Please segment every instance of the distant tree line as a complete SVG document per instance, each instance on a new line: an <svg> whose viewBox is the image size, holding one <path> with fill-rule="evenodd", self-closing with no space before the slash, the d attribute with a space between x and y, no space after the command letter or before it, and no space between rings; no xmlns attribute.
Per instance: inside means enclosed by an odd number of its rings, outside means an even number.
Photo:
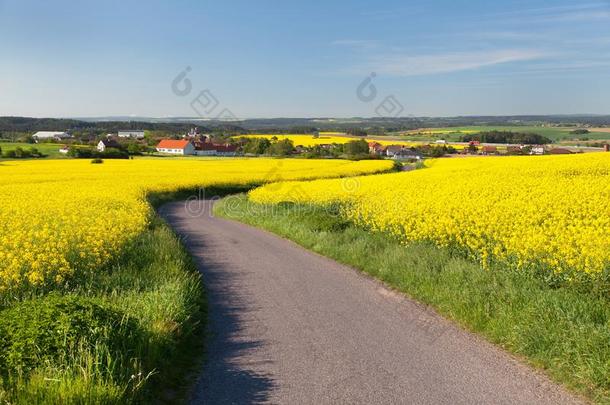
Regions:
<svg viewBox="0 0 610 405"><path fill-rule="evenodd" d="M171 122L167 123L155 122L129 121L100 121L94 122L70 119L42 118L18 117L0 117L0 132L32 132L48 130L51 131L90 131L97 133L117 132L120 130L155 130L166 131L176 133L185 133L194 126L192 123L182 122ZM226 128L221 128L221 130L236 130L240 127L226 125ZM199 128L205 132L210 132L212 128Z"/></svg>
<svg viewBox="0 0 610 405"><path fill-rule="evenodd" d="M343 157L351 159L369 159L373 157L369 154L368 143L364 140L354 140L343 144L315 145L308 147L299 147L299 151L302 156L306 158L336 158ZM277 137L267 138L243 138L239 143L244 154L276 156L291 156L296 150L293 141L288 139L278 139Z"/></svg>
<svg viewBox="0 0 610 405"><path fill-rule="evenodd" d="M528 126L546 124L579 128L587 125L598 126L610 126L610 116L480 116L458 117L380 117L356 118L348 120L334 119L295 118L249 119L234 122L218 121L206 121L203 127L201 121L172 120L168 122L128 121L96 121L69 119L17 117L0 117L0 138L15 140L23 135L43 130L60 131L68 131L80 138L94 137L127 129L139 129L169 134L184 134L194 126L198 126L202 133L237 135L260 133L275 134L287 133L306 134L313 134L319 131L329 131L346 132L364 136L363 132L373 135L383 135L390 132L436 127L453 127L479 125L506 126Z"/></svg>
<svg viewBox="0 0 610 405"><path fill-rule="evenodd" d="M522 144L537 144L539 145L553 143L550 139L541 135L533 133L526 133L507 131L500 131L495 130L491 131L486 131L474 134L470 134L461 136L461 141L466 142L476 141L486 143L499 143Z"/></svg>
<svg viewBox="0 0 610 405"><path fill-rule="evenodd" d="M108 148L102 152L98 151L97 149L84 147L73 147L69 149L67 154L69 157L78 158L87 158L85 159L94 158L119 159L129 159L130 154L125 150L114 148Z"/></svg>
<svg viewBox="0 0 610 405"><path fill-rule="evenodd" d="M290 156L294 150L294 145L292 141L288 139L279 140L275 137L270 139L264 138L246 138L246 142L242 144L242 151L247 154L263 155L280 156Z"/></svg>

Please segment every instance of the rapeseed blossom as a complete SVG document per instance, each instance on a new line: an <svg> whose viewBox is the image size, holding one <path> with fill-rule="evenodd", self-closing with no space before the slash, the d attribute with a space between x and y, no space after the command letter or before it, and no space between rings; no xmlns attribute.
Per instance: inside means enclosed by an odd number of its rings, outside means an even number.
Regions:
<svg viewBox="0 0 610 405"><path fill-rule="evenodd" d="M557 273L568 274L573 271L597 274L610 267L610 153L591 153L577 155L456 158L429 161L424 169L408 172L361 177L349 180L358 185L347 187L345 180L318 180L310 182L291 182L255 189L248 194L254 202L270 204L285 201L319 204L340 204L342 215L371 230L389 233L406 243L413 241L429 241L440 246L459 247L486 267L492 262L504 262L515 268L528 270L541 265Z"/></svg>
<svg viewBox="0 0 610 405"><path fill-rule="evenodd" d="M132 239L145 229L149 222L152 211L145 198L147 192L173 191L177 189L229 185L246 185L273 181L356 175L391 169L391 162L373 161L352 162L336 160L256 159L207 159L168 158L162 159L108 160L96 166L85 160L0 161L0 292L12 288L62 284L74 275L99 269L120 253Z"/></svg>

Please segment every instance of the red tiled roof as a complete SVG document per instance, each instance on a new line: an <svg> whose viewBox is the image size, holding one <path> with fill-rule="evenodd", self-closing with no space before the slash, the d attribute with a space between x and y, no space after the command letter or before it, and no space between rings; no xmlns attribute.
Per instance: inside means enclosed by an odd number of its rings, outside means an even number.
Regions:
<svg viewBox="0 0 610 405"><path fill-rule="evenodd" d="M237 146L228 144L222 144L203 142L196 145L196 149L199 150L214 150L220 152L233 152L237 150Z"/></svg>
<svg viewBox="0 0 610 405"><path fill-rule="evenodd" d="M233 145L217 145L217 146L216 150L219 152L235 152L237 149L237 147Z"/></svg>
<svg viewBox="0 0 610 405"><path fill-rule="evenodd" d="M212 144L213 143L200 142L195 145L195 146L197 150L216 150L216 145Z"/></svg>
<svg viewBox="0 0 610 405"><path fill-rule="evenodd" d="M163 139L165 140L161 140L157 146L157 148L172 149L184 149L189 144L189 140L175 140Z"/></svg>

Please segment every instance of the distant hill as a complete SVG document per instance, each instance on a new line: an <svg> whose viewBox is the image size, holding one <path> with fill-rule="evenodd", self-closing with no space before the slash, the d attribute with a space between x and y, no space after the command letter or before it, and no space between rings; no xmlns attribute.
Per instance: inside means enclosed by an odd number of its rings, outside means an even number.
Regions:
<svg viewBox="0 0 610 405"><path fill-rule="evenodd" d="M382 128L386 131L398 131L429 127L481 126L489 125L502 126L562 125L567 126L610 126L610 115L533 115L531 116L469 116L447 117L363 117L340 118L326 117L302 118L256 118L233 121L210 120L193 117L162 117L158 118L125 116L61 118L0 117L0 131L31 132L42 130L92 130L113 132L123 129L139 129L184 132L193 126L198 126L204 131L222 130L235 132L264 131L281 132L279 131L309 132L320 130L347 130L353 128L367 129L372 128Z"/></svg>

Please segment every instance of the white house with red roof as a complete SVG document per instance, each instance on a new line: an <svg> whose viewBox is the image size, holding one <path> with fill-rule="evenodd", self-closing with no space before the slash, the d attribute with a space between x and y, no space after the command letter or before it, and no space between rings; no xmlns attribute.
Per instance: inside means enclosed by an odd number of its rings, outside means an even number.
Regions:
<svg viewBox="0 0 610 405"><path fill-rule="evenodd" d="M178 155L193 155L195 151L194 145L188 140L175 140L165 139L160 141L156 148L157 151L161 153L171 154Z"/></svg>

